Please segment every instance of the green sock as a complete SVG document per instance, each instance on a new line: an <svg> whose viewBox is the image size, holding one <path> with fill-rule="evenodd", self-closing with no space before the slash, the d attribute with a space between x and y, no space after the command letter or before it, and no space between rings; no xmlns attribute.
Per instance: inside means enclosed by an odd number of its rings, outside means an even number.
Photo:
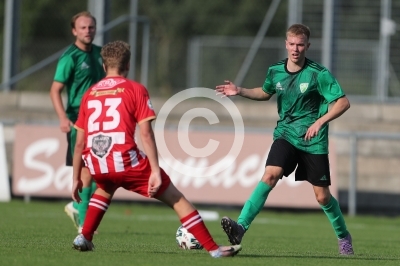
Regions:
<svg viewBox="0 0 400 266"><path fill-rule="evenodd" d="M90 199L92 194L91 193L91 187L84 187L86 188L82 188L82 192L79 193L79 195L82 201L80 202L78 207L79 215L79 220L80 226L84 226L83 225L86 215Z"/></svg>
<svg viewBox="0 0 400 266"><path fill-rule="evenodd" d="M338 203L336 199L332 196L328 204L324 206L321 205L321 207L324 211L328 218L338 238L342 238L346 237L348 233L344 219L343 215L341 211Z"/></svg>
<svg viewBox="0 0 400 266"><path fill-rule="evenodd" d="M97 185L95 181L93 180L92 179L91 186L91 195L93 195L97 188Z"/></svg>
<svg viewBox="0 0 400 266"><path fill-rule="evenodd" d="M97 188L97 186L94 180L93 182L92 180L91 185L91 194L89 195L93 195ZM78 210L79 210L79 203L78 203L74 201L73 202L73 207Z"/></svg>
<svg viewBox="0 0 400 266"><path fill-rule="evenodd" d="M261 181L260 181L256 187L253 191L249 199L248 199L243 207L238 219L238 224L241 224L247 231L250 226L250 225L262 208L263 208L269 193L272 189L269 185Z"/></svg>

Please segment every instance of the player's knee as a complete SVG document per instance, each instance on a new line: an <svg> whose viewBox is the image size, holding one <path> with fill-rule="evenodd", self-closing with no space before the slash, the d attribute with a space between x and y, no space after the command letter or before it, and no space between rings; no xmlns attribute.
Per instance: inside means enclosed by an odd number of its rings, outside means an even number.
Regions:
<svg viewBox="0 0 400 266"><path fill-rule="evenodd" d="M261 181L267 184L271 187L274 187L275 186L279 179L280 178L274 175L269 173L265 173L263 176Z"/></svg>
<svg viewBox="0 0 400 266"><path fill-rule="evenodd" d="M168 187L158 198L159 199L167 204L172 207L175 204L180 201L181 201L182 198L184 198L183 194L171 183Z"/></svg>
<svg viewBox="0 0 400 266"><path fill-rule="evenodd" d="M175 190L172 192L167 196L171 199L172 202L179 202L183 197L184 199L184 195L178 190Z"/></svg>
<svg viewBox="0 0 400 266"><path fill-rule="evenodd" d="M328 204L330 199L330 195L329 194L321 193L316 195L316 199L320 205L324 206Z"/></svg>

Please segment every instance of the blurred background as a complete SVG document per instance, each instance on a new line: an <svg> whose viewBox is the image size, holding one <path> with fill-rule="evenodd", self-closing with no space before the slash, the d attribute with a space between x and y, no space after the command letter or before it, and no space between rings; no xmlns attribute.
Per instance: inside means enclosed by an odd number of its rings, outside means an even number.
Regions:
<svg viewBox="0 0 400 266"><path fill-rule="evenodd" d="M0 4L0 51L2 82L0 86L0 120L4 125L4 137L10 176L12 176L14 132L14 126L19 123L58 124L48 94L58 58L67 46L74 42L70 26L70 18L79 11L90 10L97 19L98 31L95 43L100 44L119 39L131 43L133 55L130 77L146 85L158 110L167 99L176 93L191 87L213 88L227 78L245 87L258 87L263 83L268 66L286 57L284 42L286 28L293 23L304 23L311 28L311 46L307 56L324 65L334 74L351 100L352 108L341 118L332 122L331 132L337 158L337 172L339 199L343 208L351 214L358 212L370 212L400 215L400 116L400 35L398 31L398 19L400 15L400 1L334 0L205 0L201 1L187 0L71 0L67 1L45 0L2 0ZM236 102L243 114L247 128L272 130L276 120L274 103L256 103L237 98ZM186 108L193 106L193 101ZM171 124L177 121L170 119Z"/></svg>
<svg viewBox="0 0 400 266"><path fill-rule="evenodd" d="M383 1L351 0L287 0L277 1L235 0L231 1L217 0L194 1L188 0L163 1L151 0L144 1L134 0L75 0L59 2L54 0L5 0L0 2L0 23L3 53L0 54L2 61L8 63L12 77L28 69L51 56L73 42L70 25L71 15L88 8L98 19L98 44L118 39L137 42L130 44L136 46L135 69L135 77L140 77L143 58L143 44L148 45L149 55L146 69L148 86L154 96L169 96L189 86L213 87L224 78L236 79L252 44L255 53L248 67L239 79L249 87L258 86L264 79L267 67L272 63L285 57L285 48L283 42L288 25L300 21L311 28L311 47L308 57L326 65L336 76L349 95L391 98L400 96L400 85L398 75L400 68L399 34L396 34L396 19L400 12L400 2L387 0ZM47 91L52 79L57 57L26 77L14 81L8 89L22 91ZM5 61L4 54L6 47L12 54L11 61ZM261 34L260 44L253 45L257 34ZM142 36L149 25L150 36ZM126 15L138 16L137 20L130 20ZM104 33L101 32L103 25L109 25ZM381 65L388 60L388 69ZM384 86L377 89L378 81ZM4 67L4 63L1 67L4 80ZM10 26L12 33L6 32ZM5 25L8 20L13 24ZM383 69L388 73L381 73Z"/></svg>

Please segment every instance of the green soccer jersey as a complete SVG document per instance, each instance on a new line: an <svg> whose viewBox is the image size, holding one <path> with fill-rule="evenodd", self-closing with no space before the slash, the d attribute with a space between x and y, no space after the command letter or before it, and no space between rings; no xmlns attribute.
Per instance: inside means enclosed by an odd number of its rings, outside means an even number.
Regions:
<svg viewBox="0 0 400 266"><path fill-rule="evenodd" d="M94 45L93 44L90 52L86 52L80 49L75 45L73 44L63 53L58 62L54 79L56 81L64 84L66 88L68 101L66 109L66 113L69 119L74 123L77 119L81 99L86 90L92 85L102 79L105 75L102 65L102 59L100 53L101 47Z"/></svg>
<svg viewBox="0 0 400 266"><path fill-rule="evenodd" d="M273 135L274 139L285 139L297 148L306 152L313 154L328 154L328 133L329 127L327 123L321 128L317 136L316 136L307 141L303 139L309 127L318 119L328 112L329 104L338 99L344 96L344 92L332 74L324 67L306 58L304 67L299 71L291 73L286 69L287 59L281 61L271 66L268 70L267 76L262 88L263 91L271 95L276 94L279 119Z"/></svg>

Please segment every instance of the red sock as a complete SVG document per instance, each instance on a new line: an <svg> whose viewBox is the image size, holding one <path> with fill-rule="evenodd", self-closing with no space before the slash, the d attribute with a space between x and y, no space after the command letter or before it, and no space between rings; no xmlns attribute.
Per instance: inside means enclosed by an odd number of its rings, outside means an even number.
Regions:
<svg viewBox="0 0 400 266"><path fill-rule="evenodd" d="M99 195L95 194L94 193L92 197L90 200L87 212L82 230L82 233L87 240L92 241L93 236L94 232L98 227L104 215L107 210L111 200Z"/></svg>
<svg viewBox="0 0 400 266"><path fill-rule="evenodd" d="M185 217L180 220L183 226L184 227L192 234L207 251L217 250L219 246L215 243L213 239L205 225L202 219L197 210L196 210L191 213Z"/></svg>

